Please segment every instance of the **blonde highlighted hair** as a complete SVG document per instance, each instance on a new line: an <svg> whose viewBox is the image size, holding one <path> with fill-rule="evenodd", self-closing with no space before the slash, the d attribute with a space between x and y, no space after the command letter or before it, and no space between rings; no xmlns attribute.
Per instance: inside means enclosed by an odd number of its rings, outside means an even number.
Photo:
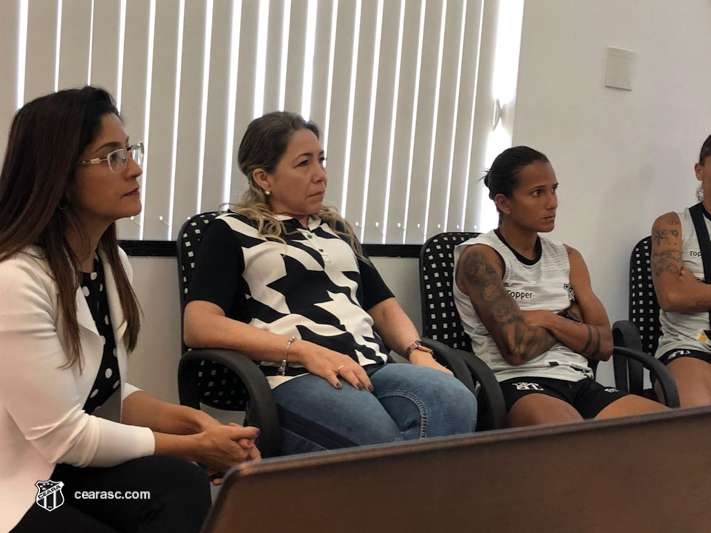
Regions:
<svg viewBox="0 0 711 533"><path fill-rule="evenodd" d="M308 128L320 139L320 131L317 125L294 113L282 111L266 114L254 120L249 124L240 144L238 155L239 168L248 179L248 188L237 203L228 205L231 211L242 214L256 222L259 235L280 242L285 242L282 236L288 234L284 224L271 209L268 204L268 198L262 189L256 182L253 175L255 170L260 169L270 174L275 172L276 168L286 152L288 144L295 133ZM370 262L363 252L362 247L349 223L341 217L334 206L324 206L316 215L326 222L335 233L345 238L358 258L369 263Z"/></svg>

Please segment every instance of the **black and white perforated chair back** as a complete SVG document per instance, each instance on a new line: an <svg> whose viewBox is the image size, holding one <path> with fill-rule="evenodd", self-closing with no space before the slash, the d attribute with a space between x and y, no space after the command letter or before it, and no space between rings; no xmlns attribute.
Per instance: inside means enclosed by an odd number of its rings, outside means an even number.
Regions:
<svg viewBox="0 0 711 533"><path fill-rule="evenodd" d="M638 242L634 248L631 256L629 278L630 283L629 318L638 328L642 344L642 349L645 353L654 354L657 348L658 340L661 335L661 327L659 321L659 306L653 286L651 270L651 237L646 237Z"/></svg>
<svg viewBox="0 0 711 533"><path fill-rule="evenodd" d="M650 371L650 377L656 380L662 391L664 403L671 408L680 407L679 394L674 380L666 367L654 357L661 334L659 319L659 306L654 289L651 272L651 237L646 237L636 244L630 257L629 278L629 320L619 320L612 324L612 332L614 344L613 365L616 387L621 390L653 399L658 399L654 390L646 385L645 371Z"/></svg>
<svg viewBox="0 0 711 533"><path fill-rule="evenodd" d="M246 410L249 395L245 386L235 373L219 363L204 361L200 365L198 386L202 403L218 409L244 411ZM189 292L189 287L201 241L209 225L221 213L212 211L199 214L192 217L185 222L178 233L177 242L178 268L180 291L181 317L181 338L182 352L185 353L188 349L183 342L184 316L184 311Z"/></svg>
<svg viewBox="0 0 711 533"><path fill-rule="evenodd" d="M480 234L472 232L449 232L439 234L430 238L423 246L420 253L420 282L423 328L422 335L443 343L453 348L471 352L471 342L463 327L453 299L454 270L454 247Z"/></svg>

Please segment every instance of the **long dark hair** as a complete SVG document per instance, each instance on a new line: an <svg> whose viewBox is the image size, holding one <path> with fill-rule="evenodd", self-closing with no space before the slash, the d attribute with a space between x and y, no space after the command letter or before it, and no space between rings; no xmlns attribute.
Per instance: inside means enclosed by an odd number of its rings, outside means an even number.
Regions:
<svg viewBox="0 0 711 533"><path fill-rule="evenodd" d="M88 244L88 237L66 196L74 180L78 162L81 155L100 133L102 118L108 114L120 115L110 94L102 89L87 86L80 89L65 90L35 99L20 109L13 119L0 179L0 262L25 251L31 245L39 247L57 287L60 313L65 325L64 341L67 351L67 366L78 364L82 367L82 356L76 305L76 292L80 283L80 260L66 239L67 229L72 228ZM127 327L124 343L129 352L135 348L140 327L140 313L137 301L120 259L115 223L101 237L99 246L104 252L113 271Z"/></svg>
<svg viewBox="0 0 711 533"><path fill-rule="evenodd" d="M493 200L499 194L503 194L506 198L511 198L515 189L518 185L519 181L520 171L525 167L535 162L549 163L549 160L545 154L527 146L517 146L505 150L496 157L490 168L483 177L485 184L489 190L489 198ZM503 218L503 214L499 211L499 224Z"/></svg>

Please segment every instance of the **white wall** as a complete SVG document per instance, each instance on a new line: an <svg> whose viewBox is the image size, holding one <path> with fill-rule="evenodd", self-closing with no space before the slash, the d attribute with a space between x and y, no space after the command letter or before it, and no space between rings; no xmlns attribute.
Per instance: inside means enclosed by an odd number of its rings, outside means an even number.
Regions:
<svg viewBox="0 0 711 533"><path fill-rule="evenodd" d="M129 358L128 381L163 399L177 402L177 368L180 355L180 314L178 294L177 262L176 258L152 257L131 257L134 274L134 288L144 313L144 320L137 350ZM419 291L418 260L406 258L373 258L374 263L403 308L420 330L421 318Z"/></svg>
<svg viewBox="0 0 711 533"><path fill-rule="evenodd" d="M703 141L711 132L711 69L708 64L711 47L711 2L707 0L677 0L673 2L652 2L645 0L528 0L525 4L513 141L514 145L528 144L548 154L560 183L558 217L554 237L579 249L588 263L595 291L604 303L612 321L627 318L627 267L632 245L648 234L656 216L694 204L697 184L692 170ZM637 52L636 78L631 92L603 87L608 45Z"/></svg>
<svg viewBox="0 0 711 533"><path fill-rule="evenodd" d="M129 357L128 374L127 378L129 382L165 400L177 402L178 398L177 385L177 369L180 356L180 309L176 258L150 257L130 257L134 273L133 285L144 315L137 349Z"/></svg>

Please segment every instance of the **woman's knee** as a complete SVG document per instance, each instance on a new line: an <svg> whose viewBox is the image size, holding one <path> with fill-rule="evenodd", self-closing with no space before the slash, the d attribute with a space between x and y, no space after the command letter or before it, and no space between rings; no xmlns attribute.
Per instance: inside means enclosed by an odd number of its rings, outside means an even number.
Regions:
<svg viewBox="0 0 711 533"><path fill-rule="evenodd" d="M711 383L699 383L677 382L680 402L680 407L689 407L702 406L711 404ZM663 399L663 394L658 394L658 397Z"/></svg>
<svg viewBox="0 0 711 533"><path fill-rule="evenodd" d="M302 452L310 446L314 449L335 449L363 445L386 443L398 440L400 433L398 427L374 395L367 391L354 389L350 384L344 382L341 389L334 388L327 382L318 376L298 378L302 383L288 383L275 389L275 398L278 407L280 423L283 430L288 432L302 443L295 447L290 445L288 441L297 442L292 439L286 439L287 448Z"/></svg>
<svg viewBox="0 0 711 533"><path fill-rule="evenodd" d="M478 419L479 411L477 399L474 395L465 385L453 377L452 379L444 380L438 389L435 401L438 402L438 410L441 412L446 424L440 431L449 434L461 434L475 431Z"/></svg>
<svg viewBox="0 0 711 533"><path fill-rule="evenodd" d="M439 405L445 407L450 417L462 421L466 427L473 421L475 428L478 411L478 405L477 400L473 393L461 382L452 376L444 373L440 371L434 370L435 374L424 377L431 383L432 396L428 401L435 402Z"/></svg>
<svg viewBox="0 0 711 533"><path fill-rule="evenodd" d="M686 407L707 405L711 404L711 364L705 362L697 359L687 357L675 360L668 364L668 368L676 383L679 393L681 406ZM655 387L658 397L662 397L660 388L657 383Z"/></svg>
<svg viewBox="0 0 711 533"><path fill-rule="evenodd" d="M630 394L619 399L608 405L598 413L595 419L613 418L647 413L664 411L668 409L666 406L660 403L634 394Z"/></svg>
<svg viewBox="0 0 711 533"><path fill-rule="evenodd" d="M402 379L396 379L381 388L381 395L376 386L376 392L391 413L396 412L395 403L399 406L396 410L410 413L407 418L409 426L418 417L421 431L419 437L445 436L473 432L476 427L478 410L476 397L460 382L455 378L438 370L410 365L393 365L392 373L402 373ZM393 418L398 419L397 413Z"/></svg>
<svg viewBox="0 0 711 533"><path fill-rule="evenodd" d="M386 443L398 440L400 432L397 426L380 404L376 401L376 408L359 404L343 406L339 413L327 415L313 412L299 413L280 407L279 412L280 423L282 427L283 446L286 453L304 453L326 449L338 449L356 446Z"/></svg>
<svg viewBox="0 0 711 533"><path fill-rule="evenodd" d="M475 417L478 409L477 400L473 393L461 382L455 378L446 375L447 378L438 390L438 396L449 404L457 407L462 411Z"/></svg>
<svg viewBox="0 0 711 533"><path fill-rule="evenodd" d="M507 420L509 427L517 427L547 424L556 424L583 421L582 416L569 404L560 399L551 397L543 394L529 394L516 401L510 408L507 416Z"/></svg>

